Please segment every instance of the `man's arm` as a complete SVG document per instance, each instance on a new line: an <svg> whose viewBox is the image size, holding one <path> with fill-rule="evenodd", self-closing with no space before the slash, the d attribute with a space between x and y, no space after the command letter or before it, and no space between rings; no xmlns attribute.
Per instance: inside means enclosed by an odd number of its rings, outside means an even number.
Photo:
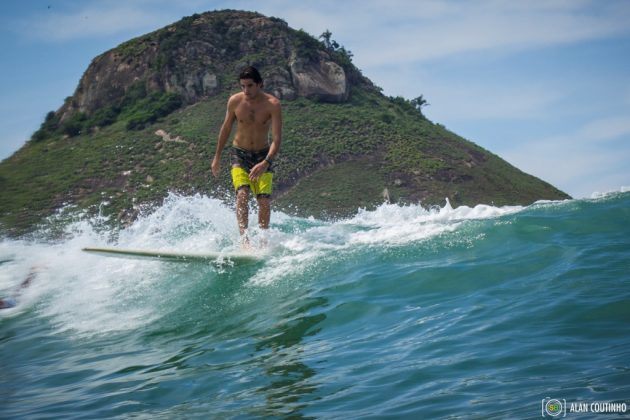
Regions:
<svg viewBox="0 0 630 420"><path fill-rule="evenodd" d="M272 120L271 124L272 136L272 143L266 158L270 160L275 159L280 149L282 138L282 120L281 105L279 100L275 99L272 104L271 115ZM263 174L267 170L270 165L266 160L264 160L252 168L250 172L250 179L255 180Z"/></svg>
<svg viewBox="0 0 630 420"><path fill-rule="evenodd" d="M230 135L235 118L235 98L233 95L228 101L225 119L221 127L218 139L215 155L211 166L213 175L218 178L220 171L220 157L227 141Z"/></svg>
<svg viewBox="0 0 630 420"><path fill-rule="evenodd" d="M270 159L275 159L279 151L282 139L282 121L281 106L279 101L275 101L272 114L272 122L271 126L272 132L272 143L269 152L267 156Z"/></svg>

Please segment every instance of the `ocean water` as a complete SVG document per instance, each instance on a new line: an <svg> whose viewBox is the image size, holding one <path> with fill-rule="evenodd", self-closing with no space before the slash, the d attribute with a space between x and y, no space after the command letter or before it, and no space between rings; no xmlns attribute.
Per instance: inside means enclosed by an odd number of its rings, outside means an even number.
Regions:
<svg viewBox="0 0 630 420"><path fill-rule="evenodd" d="M78 418L134 418L145 419L204 418L547 418L550 398L563 406L567 417L595 417L570 411L579 403L630 403L630 192L616 192L591 199L539 203L526 207L445 207L428 210L418 206L385 205L344 220L324 221L273 213L271 230L264 235L252 228L253 243L266 240L271 250L262 262L238 267L225 262L172 263L102 257L82 253L81 247L111 245L123 247L199 251L237 248L238 238L233 209L211 198L171 196L160 208L143 216L128 229L112 232L98 219L55 220L29 240L0 240L0 295L13 297L16 307L0 310L0 419ZM50 241L50 229L63 233Z"/></svg>

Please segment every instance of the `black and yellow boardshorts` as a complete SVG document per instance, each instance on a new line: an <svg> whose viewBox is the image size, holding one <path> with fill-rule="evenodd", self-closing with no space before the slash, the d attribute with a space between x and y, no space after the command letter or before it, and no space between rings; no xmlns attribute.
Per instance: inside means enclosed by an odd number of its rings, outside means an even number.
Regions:
<svg viewBox="0 0 630 420"><path fill-rule="evenodd" d="M255 181L249 180L249 173L254 166L264 160L268 154L269 148L257 152L245 150L237 147L232 147L232 160L231 158L232 167L231 172L233 184L236 191L244 187L248 187L253 194L258 197L271 196L272 192L273 171L271 166Z"/></svg>

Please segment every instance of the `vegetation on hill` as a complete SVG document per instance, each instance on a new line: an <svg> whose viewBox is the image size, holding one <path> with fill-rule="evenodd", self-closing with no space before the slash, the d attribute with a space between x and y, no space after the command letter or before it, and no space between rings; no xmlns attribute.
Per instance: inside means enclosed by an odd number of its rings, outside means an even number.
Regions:
<svg viewBox="0 0 630 420"><path fill-rule="evenodd" d="M41 126L32 136L32 140L36 142L59 136L66 136L73 137L83 133L90 133L119 121L123 121L127 130L136 130L141 129L181 107L182 99L179 94L167 92L159 92L147 93L144 81L134 84L117 103L103 107L90 115L83 112L77 112L64 121L60 121L59 115L53 111L49 112Z"/></svg>

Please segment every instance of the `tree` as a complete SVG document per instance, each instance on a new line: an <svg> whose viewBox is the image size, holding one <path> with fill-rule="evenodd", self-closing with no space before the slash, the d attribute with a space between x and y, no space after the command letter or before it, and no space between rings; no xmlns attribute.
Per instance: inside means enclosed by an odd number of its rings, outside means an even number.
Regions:
<svg viewBox="0 0 630 420"><path fill-rule="evenodd" d="M327 29L324 33L321 34L319 38L321 39L326 49L333 52L337 51L342 53L346 52L345 48L341 46L338 42L332 39L332 35L331 31Z"/></svg>
<svg viewBox="0 0 630 420"><path fill-rule="evenodd" d="M423 115L422 110L423 107L431 105L424 99L423 95L420 95L420 96L410 101L411 105L413 105L416 110L422 115Z"/></svg>
<svg viewBox="0 0 630 420"><path fill-rule="evenodd" d="M342 66L347 67L351 65L353 55L351 51L347 50L341 45L336 41L332 39L332 35L331 31L327 29L324 33L321 34L319 38L327 50L337 56L340 60Z"/></svg>
<svg viewBox="0 0 630 420"><path fill-rule="evenodd" d="M319 38L323 40L322 41L327 50L333 50L332 43L337 43L333 40L331 40L332 35L331 31L327 29L324 33L321 34Z"/></svg>

